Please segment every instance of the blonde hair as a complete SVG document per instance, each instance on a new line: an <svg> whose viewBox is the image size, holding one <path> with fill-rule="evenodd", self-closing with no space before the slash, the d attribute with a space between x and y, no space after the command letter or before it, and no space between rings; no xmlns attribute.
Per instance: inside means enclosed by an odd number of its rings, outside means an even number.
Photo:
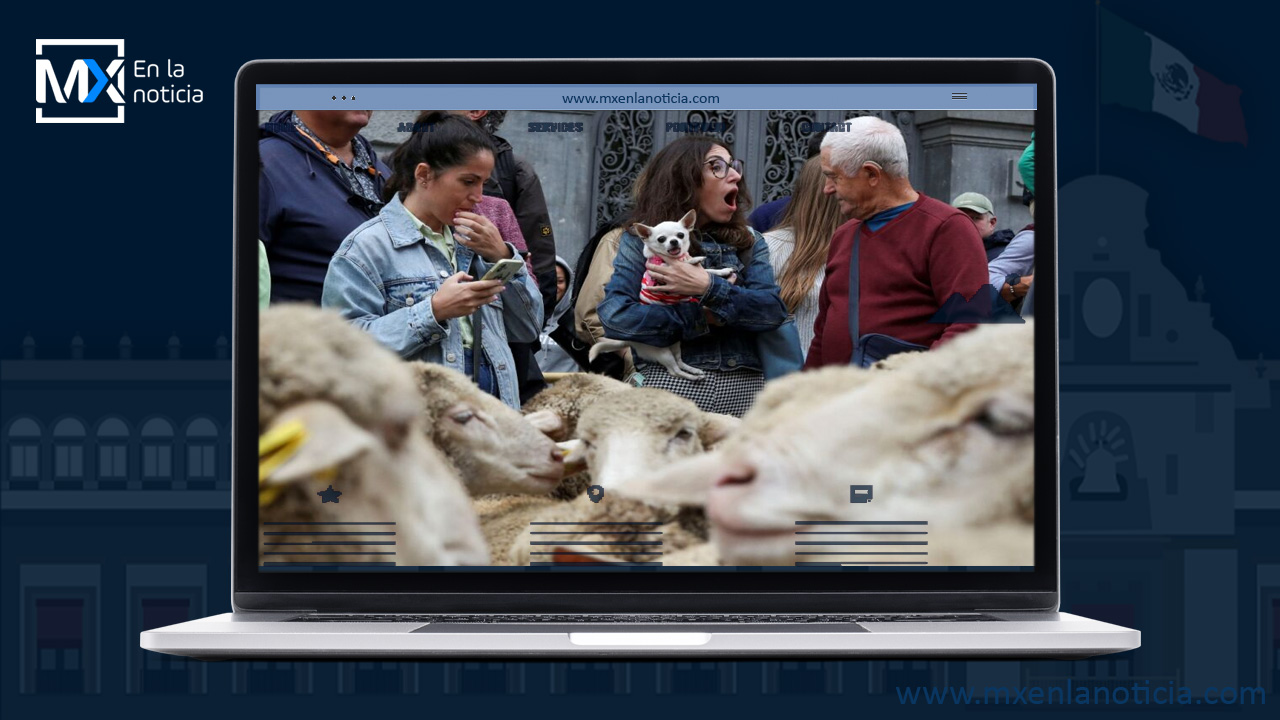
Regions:
<svg viewBox="0 0 1280 720"><path fill-rule="evenodd" d="M805 163L795 181L790 202L777 227L792 229L795 245L794 250L777 278L781 297L790 312L794 312L806 298L827 258L831 239L835 231L845 220L840 214L837 198L823 194L824 179L819 158L814 156Z"/></svg>

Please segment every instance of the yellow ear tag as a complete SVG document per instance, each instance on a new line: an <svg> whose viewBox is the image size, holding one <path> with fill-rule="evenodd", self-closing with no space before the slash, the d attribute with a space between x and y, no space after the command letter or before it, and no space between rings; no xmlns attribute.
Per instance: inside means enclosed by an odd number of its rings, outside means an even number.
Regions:
<svg viewBox="0 0 1280 720"><path fill-rule="evenodd" d="M263 484L273 471L296 454L307 439L307 431L301 420L292 420L273 428L259 438L259 501L260 507L269 505L275 500L280 491L280 486L267 486Z"/></svg>

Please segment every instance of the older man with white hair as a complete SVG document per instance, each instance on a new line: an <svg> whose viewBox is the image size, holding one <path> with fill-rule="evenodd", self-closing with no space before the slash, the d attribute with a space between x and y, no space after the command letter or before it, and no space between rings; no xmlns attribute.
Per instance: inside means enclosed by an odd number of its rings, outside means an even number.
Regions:
<svg viewBox="0 0 1280 720"><path fill-rule="evenodd" d="M841 212L852 218L833 235L813 338L805 368L852 363L866 365L896 351L929 348L975 326L971 324L934 321L939 309L957 294L969 301L987 284L987 263L982 241L970 220L959 210L915 190L909 180L906 144L898 127L870 115L848 121L846 132L830 131L822 142L820 158L825 179L824 193L838 197Z"/></svg>

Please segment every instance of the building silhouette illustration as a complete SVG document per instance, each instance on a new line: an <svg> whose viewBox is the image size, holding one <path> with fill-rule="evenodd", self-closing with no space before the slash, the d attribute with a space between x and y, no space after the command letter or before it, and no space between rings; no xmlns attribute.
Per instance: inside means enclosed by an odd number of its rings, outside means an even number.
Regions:
<svg viewBox="0 0 1280 720"><path fill-rule="evenodd" d="M1083 661L944 662L931 660L719 662L197 662L141 651L137 637L145 629L229 610L230 364L226 339L193 344L171 336L157 359L137 359L131 339L122 336L108 359L93 359L80 338L12 338L21 355L0 361L0 548L4 577L0 602L7 641L0 651L0 687L23 718L34 715L43 697L57 694L85 713L128 709L131 695L203 696L200 713L226 713L241 695L317 696L351 695L404 696L402 709L420 712L420 696L519 695L841 695L886 702L901 685L1050 683L1070 679L1098 684L1258 685L1273 693L1280 685L1280 570L1273 549L1280 497L1269 449L1280 435L1280 363L1262 358L1239 359L1212 323L1211 288L1186 290L1165 268L1145 237L1145 192L1125 180L1100 176L1080 179L1061 189L1062 207L1092 207L1088 215L1062 215L1060 245L1063 610L1142 629L1144 646L1138 651Z"/></svg>
<svg viewBox="0 0 1280 720"><path fill-rule="evenodd" d="M1021 663L1021 682L1073 677L1124 685L1139 682L1186 685L1196 691L1255 682L1272 692L1276 687L1279 570L1254 529L1276 522L1280 504L1273 470L1268 484L1262 436L1280 437L1279 364L1238 359L1228 340L1214 328L1204 288L1187 289L1165 268L1146 237L1146 191L1120 178L1096 176L1076 180L1060 190L1062 208L1089 208L1089 212L1062 214L1059 239L1061 486L1063 610L1144 630L1141 651L1073 663Z"/></svg>

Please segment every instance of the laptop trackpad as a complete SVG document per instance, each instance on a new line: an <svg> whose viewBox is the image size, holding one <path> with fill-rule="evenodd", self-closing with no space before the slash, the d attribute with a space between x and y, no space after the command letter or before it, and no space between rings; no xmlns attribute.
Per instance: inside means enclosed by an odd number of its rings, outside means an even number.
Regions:
<svg viewBox="0 0 1280 720"><path fill-rule="evenodd" d="M582 646L696 646L706 644L711 638L711 633L701 632L570 632L569 637L571 644Z"/></svg>

